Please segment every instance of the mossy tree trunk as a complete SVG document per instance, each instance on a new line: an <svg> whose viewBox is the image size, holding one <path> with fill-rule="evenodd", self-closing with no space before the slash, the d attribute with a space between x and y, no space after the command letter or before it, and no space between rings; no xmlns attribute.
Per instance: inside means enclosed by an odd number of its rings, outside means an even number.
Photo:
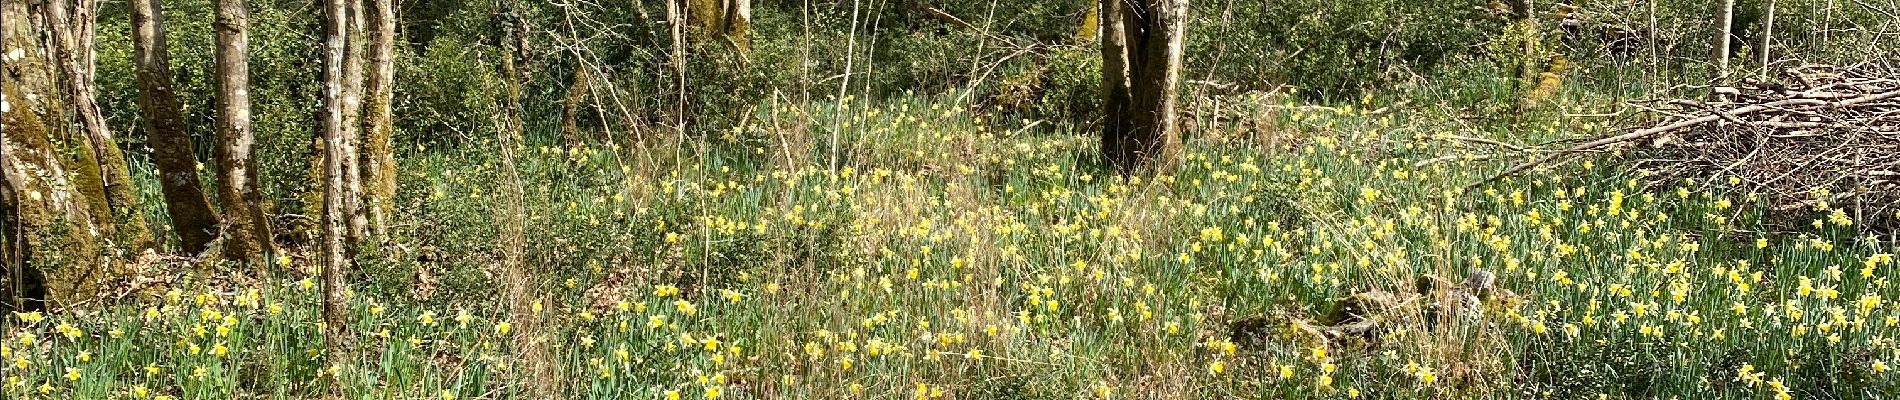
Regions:
<svg viewBox="0 0 1900 400"><path fill-rule="evenodd" d="M1532 94L1538 84L1538 78L1541 61L1538 52L1541 35L1535 13L1535 5L1533 0L1518 0L1511 3L1512 11L1517 20L1515 27L1520 35L1520 53L1516 58L1516 77L1513 81L1520 99L1519 106L1528 109L1534 101Z"/></svg>
<svg viewBox="0 0 1900 400"><path fill-rule="evenodd" d="M180 104L173 91L172 73L164 30L163 11L159 0L131 0L136 76L142 118L166 203L183 251L193 255L203 252L218 233L218 217L202 189L197 175L198 163L193 152L194 146L185 125Z"/></svg>
<svg viewBox="0 0 1900 400"><path fill-rule="evenodd" d="M705 33L725 40L740 52L742 56L749 52L749 46L746 39L750 25L752 13L751 0L687 0L686 10L688 22L699 26Z"/></svg>
<svg viewBox="0 0 1900 400"><path fill-rule="evenodd" d="M93 76L96 2L91 0L47 0L42 8L49 23L47 36L52 42L54 64L57 68L65 98L70 105L79 130L83 133L100 175L99 180L104 208L94 210L100 226L116 247L135 253L153 245L150 232L141 212L123 153L117 145L97 103Z"/></svg>
<svg viewBox="0 0 1900 400"><path fill-rule="evenodd" d="M1105 121L1102 134L1102 149L1106 160L1122 174L1131 174L1146 166L1167 163L1166 157L1178 147L1177 94L1187 18L1188 0L1146 0L1136 1L1102 0L1101 9L1104 113Z"/></svg>
<svg viewBox="0 0 1900 400"><path fill-rule="evenodd" d="M108 241L114 237L115 227L98 158L89 139L67 122L69 116L65 94L69 88L62 77L63 67L57 56L63 52L57 44L60 32L64 32L63 11L55 11L45 4L0 3L6 8L4 31L5 79L11 81L22 96L10 99L10 106L28 111L36 117L37 131L44 135L63 171L61 179L71 184L66 192L89 212L71 215L84 218L85 232L92 236L94 241Z"/></svg>
<svg viewBox="0 0 1900 400"><path fill-rule="evenodd" d="M38 296L25 302L31 305L58 307L88 298L101 288L99 284L122 270L123 266L113 262L103 253L102 241L110 237L102 223L110 223L110 211L104 195L97 162L88 140L63 130L62 86L57 82L58 72L49 55L58 52L41 41L43 30L56 24L37 24L27 4L17 1L0 1L0 38L0 58L0 134L0 171L9 194L3 207L16 225L9 227L11 254L7 271L9 283L23 283L25 294Z"/></svg>
<svg viewBox="0 0 1900 400"><path fill-rule="evenodd" d="M0 2L0 37L0 107L0 177L5 179L1 207L9 214L6 280L9 305L32 309L69 304L95 292L102 274L110 272L101 253L100 232L89 198L84 169L68 165L74 162L61 154L70 152L90 157L90 151L69 151L58 146L75 140L56 140L55 130L44 122L58 115L57 91L50 64L26 3L17 1ZM12 296L24 297L16 304ZM96 173L89 182L97 183Z"/></svg>
<svg viewBox="0 0 1900 400"><path fill-rule="evenodd" d="M263 209L257 171L252 158L253 136L248 80L248 15L244 0L219 0L216 9L216 45L215 49L217 94L216 105L218 117L216 154L218 162L219 193L226 219L223 252L226 259L255 266L263 266L271 245L268 226Z"/></svg>
<svg viewBox="0 0 1900 400"><path fill-rule="evenodd" d="M564 102L562 132L565 146L570 149L576 148L582 145L579 123L580 106L585 100L590 89L590 78L587 72L585 64L577 57L575 66Z"/></svg>
<svg viewBox="0 0 1900 400"><path fill-rule="evenodd" d="M743 55L750 52L747 37L752 17L751 0L727 0L725 19L724 34Z"/></svg>
<svg viewBox="0 0 1900 400"><path fill-rule="evenodd" d="M393 118L392 107L395 72L394 63L397 19L394 0L369 0L368 24L369 28L369 66L371 70L366 82L366 119L363 157L361 161L366 179L366 206L370 230L378 241L387 241L389 221L394 210L394 201L397 188L397 176L396 161L393 154Z"/></svg>
<svg viewBox="0 0 1900 400"><path fill-rule="evenodd" d="M39 276L45 289L45 297L25 300L30 304L50 304L55 307L85 298L97 290L99 282L109 270L98 267L104 259L90 207L81 197L72 171L66 167L39 116L26 103L27 97L11 79L5 80L0 103L0 137L0 168L4 169L5 186L14 193L5 207L15 213L17 249L7 271L9 281L32 283L26 277Z"/></svg>

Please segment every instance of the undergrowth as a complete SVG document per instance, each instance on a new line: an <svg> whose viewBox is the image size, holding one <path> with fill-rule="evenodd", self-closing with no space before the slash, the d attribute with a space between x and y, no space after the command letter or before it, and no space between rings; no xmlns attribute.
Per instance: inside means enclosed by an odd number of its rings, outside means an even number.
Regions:
<svg viewBox="0 0 1900 400"><path fill-rule="evenodd" d="M1374 97L1328 107L1258 96L1251 123L1196 127L1179 162L1153 174L1124 178L1103 171L1090 134L1032 121L993 121L945 98L912 96L867 103L850 99L809 107L759 107L748 125L705 137L649 136L645 142L601 142L582 147L530 144L518 150L528 216L526 263L542 291L531 315L508 315L496 297L498 175L492 140L477 139L406 155L395 239L362 252L352 276L350 369L324 370L313 261L293 250L269 278L180 280L98 309L19 315L0 343L5 399L306 398L324 393L334 376L349 398L459 399L520 398L523 362L553 363L563 398L1587 398L1875 398L1898 391L1889 369L1896 355L1892 243L1864 234L1840 210L1816 208L1811 231L1764 231L1757 201L1725 193L1726 177L1654 184L1609 154L1536 171L1462 194L1457 189L1505 165L1460 136L1529 143L1596 132L1599 122L1549 112L1517 121L1478 121L1423 99L1406 105ZM1488 300L1476 315L1436 323L1407 314L1364 341L1310 337L1297 328L1356 292L1410 292L1421 275L1459 279L1478 269L1493 272L1508 295ZM512 349L531 339L547 341L550 360L519 360ZM229 275L232 271L158 264L149 274ZM1265 339L1237 337L1247 320L1264 321ZM535 318L542 332L514 329Z"/></svg>

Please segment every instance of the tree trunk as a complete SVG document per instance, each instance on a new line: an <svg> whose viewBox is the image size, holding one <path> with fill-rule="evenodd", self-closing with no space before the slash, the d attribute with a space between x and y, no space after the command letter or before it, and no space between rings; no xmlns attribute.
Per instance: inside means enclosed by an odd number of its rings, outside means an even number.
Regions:
<svg viewBox="0 0 1900 400"><path fill-rule="evenodd" d="M1162 165L1170 161L1167 157L1178 147L1178 125L1176 114L1177 91L1187 18L1188 0L1161 0L1125 1L1103 0L1101 4L1103 71L1104 121L1102 146L1105 158L1122 174L1133 174L1145 166Z"/></svg>
<svg viewBox="0 0 1900 400"><path fill-rule="evenodd" d="M46 19L52 12L33 13L26 2L0 0L0 50L0 95L0 175L6 182L0 186L10 192L1 206L15 225L9 228L13 264L5 271L10 285L9 295L22 295L25 309L60 308L96 296L107 282L125 272L124 264L114 262L103 252L111 218L96 157L89 140L67 129L62 98L67 88L59 78L60 67L52 58L61 53L50 34L64 24L61 18Z"/></svg>
<svg viewBox="0 0 1900 400"><path fill-rule="evenodd" d="M364 13L363 0L349 0L347 5L346 48L343 70L345 85L343 100L343 124L346 146L344 150L348 158L344 159L345 189L343 203L348 222L348 239L350 244L360 244L368 234L368 220L363 203L364 199L364 188L362 179L361 146L364 141L362 135L362 111L364 83L363 59L365 54Z"/></svg>
<svg viewBox="0 0 1900 400"><path fill-rule="evenodd" d="M1658 80L1658 69L1660 58L1658 49L1660 40L1655 36L1658 28L1656 9L1658 0L1647 0L1647 28L1644 32L1643 39L1648 49L1648 55L1646 77L1645 82L1652 87L1664 86Z"/></svg>
<svg viewBox="0 0 1900 400"><path fill-rule="evenodd" d="M1759 59L1760 73L1759 79L1765 81L1770 78L1771 48L1773 40L1773 33L1776 14L1776 0L1766 0L1765 9L1765 17L1761 34L1761 41L1757 50Z"/></svg>
<svg viewBox="0 0 1900 400"><path fill-rule="evenodd" d="M505 284L504 301L508 304L511 321L517 325L516 339L509 340L517 344L517 356L525 365L517 379L527 385L528 398L553 398L557 389L551 384L558 375L552 368L556 366L546 349L539 325L540 319L531 306L542 301L533 286L533 273L521 262L525 243L524 231L527 220L524 205L524 189L516 168L515 152L523 132L522 111L522 85L526 78L517 65L519 56L523 53L525 33L518 30L522 28L517 1L504 0L499 17L506 19L500 40L504 47L499 65L504 90L496 134L502 164L499 169L503 185L498 197L500 211L496 217L501 231L497 241L503 256L499 268Z"/></svg>
<svg viewBox="0 0 1900 400"><path fill-rule="evenodd" d="M101 191L104 208L94 210L100 226L116 245L135 253L151 246L151 236L140 209L124 155L114 139L98 107L92 78L93 30L96 3L89 0L77 0L68 5L68 0L50 0L45 3L46 19L53 22L47 35L51 38L66 99L72 107L80 130L85 136L99 170Z"/></svg>
<svg viewBox="0 0 1900 400"><path fill-rule="evenodd" d="M1101 145L1105 160L1125 174L1137 161L1132 149L1125 148L1126 137L1130 128L1130 113L1131 99L1129 83L1129 56L1127 46L1127 26L1122 22L1128 5L1119 0L1103 0L1099 3L1102 35L1101 40L1104 119Z"/></svg>
<svg viewBox="0 0 1900 400"><path fill-rule="evenodd" d="M244 0L218 0L215 27L216 32L217 132L217 147L219 191L226 219L224 255L227 259L256 266L263 266L271 245L268 226L262 207L262 201L257 172L251 156L254 139L251 127L250 102L248 94L248 15Z"/></svg>
<svg viewBox="0 0 1900 400"><path fill-rule="evenodd" d="M685 64L685 51L684 30L687 23L686 5L681 3L682 0L665 0L666 12L665 16L669 31L670 44L669 49L669 55L672 77L674 99L672 121L662 121L674 127L676 135L684 135L687 120L686 115L687 82Z"/></svg>
<svg viewBox="0 0 1900 400"><path fill-rule="evenodd" d="M751 0L727 0L724 28L724 34L739 51L743 59L749 52L749 45L747 37L752 17Z"/></svg>
<svg viewBox="0 0 1900 400"><path fill-rule="evenodd" d="M1090 6L1080 22L1074 36L1076 43L1081 44L1086 44L1093 41L1099 37L1100 27L1100 14L1102 9L1099 1Z"/></svg>
<svg viewBox="0 0 1900 400"><path fill-rule="evenodd" d="M324 149L321 228L322 256L322 313L324 324L325 358L328 365L339 370L350 365L348 352L344 277L351 264L346 248L349 215L345 205L348 127L345 123L346 93L347 89L345 59L348 32L349 0L324 0L323 78L321 127ZM341 396L341 379L331 374L332 395Z"/></svg>
<svg viewBox="0 0 1900 400"><path fill-rule="evenodd" d="M1713 45L1713 59L1715 74L1713 81L1719 84L1725 84L1729 73L1729 65L1734 6L1736 0L1718 0L1716 30Z"/></svg>
<svg viewBox="0 0 1900 400"><path fill-rule="evenodd" d="M1513 3L1518 20L1518 28L1523 36L1517 62L1517 78L1518 94L1523 101L1521 105L1527 108L1532 102L1533 97L1531 93L1535 90L1539 73L1540 61L1537 56L1540 35L1535 14L1536 10L1533 0L1520 0Z"/></svg>
<svg viewBox="0 0 1900 400"><path fill-rule="evenodd" d="M578 147L582 144L578 124L578 115L581 109L580 105L585 99L589 90L589 78L586 70L586 66L577 59L566 97L564 102L563 125L562 129L565 146L570 149Z"/></svg>
<svg viewBox="0 0 1900 400"><path fill-rule="evenodd" d="M18 284L27 290L7 292L24 297L21 308L41 309L48 303L56 307L79 300L96 291L101 277L99 263L100 248L89 205L76 196L78 189L50 139L45 127L12 76L0 81L0 168L4 173L5 185L13 194L5 206L17 224L12 252L15 257L6 272L9 284ZM12 22L15 15L12 3L6 5L5 18ZM64 256L43 260L34 257L52 252Z"/></svg>
<svg viewBox="0 0 1900 400"><path fill-rule="evenodd" d="M366 202L369 225L378 242L388 239L388 220L394 211L397 177L396 162L393 153L393 115L392 110L394 79L393 61L396 37L396 21L395 0L369 0L368 24L370 29L370 72L366 82L366 135L362 162L367 177Z"/></svg>
<svg viewBox="0 0 1900 400"><path fill-rule="evenodd" d="M193 152L194 147L181 114L182 110L173 91L172 73L163 26L163 12L158 0L131 0L133 25L134 53L142 118L166 203L184 253L194 255L203 252L208 243L217 236L218 217L200 186L197 174L198 165Z"/></svg>
<svg viewBox="0 0 1900 400"><path fill-rule="evenodd" d="M74 216L84 216L85 232L98 241L99 237L112 238L115 230L99 162L90 140L68 123L67 97L70 80L64 78L64 64L59 59L63 51L59 44L65 23L64 8L38 3L32 5L14 4L7 19L6 44L8 59L3 63L7 68L7 76L26 97L12 99L13 105L22 107L35 115L38 125L37 131L45 135L66 175L61 178L70 183L68 193L90 212Z"/></svg>

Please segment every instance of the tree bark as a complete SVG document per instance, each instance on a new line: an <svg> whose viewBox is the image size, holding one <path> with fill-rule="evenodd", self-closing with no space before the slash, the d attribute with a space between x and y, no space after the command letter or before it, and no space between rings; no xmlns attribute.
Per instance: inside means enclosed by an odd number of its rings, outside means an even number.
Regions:
<svg viewBox="0 0 1900 400"><path fill-rule="evenodd" d="M1729 72L1729 65L1734 6L1736 0L1719 0L1716 12L1716 30L1713 45L1713 59L1715 74L1713 81L1719 84L1726 83Z"/></svg>
<svg viewBox="0 0 1900 400"><path fill-rule="evenodd" d="M1761 42L1757 49L1759 60L1760 74L1759 79L1765 81L1770 77L1771 47L1773 40L1774 25L1776 16L1776 0L1766 0L1765 9L1765 17L1761 34Z"/></svg>
<svg viewBox="0 0 1900 400"><path fill-rule="evenodd" d="M1188 0L1150 0L1136 1L1102 0L1101 5L1104 113L1105 119L1102 135L1102 147L1105 158L1123 175L1132 174L1147 166L1167 164L1169 155L1178 147L1177 94L1187 18Z"/></svg>
<svg viewBox="0 0 1900 400"><path fill-rule="evenodd" d="M1518 20L1518 27L1523 37L1517 63L1517 78L1515 82L1518 87L1518 94L1523 101L1520 105L1526 108L1532 103L1533 97L1531 93L1536 89L1541 61L1537 59L1537 49L1539 45L1540 34L1535 15L1536 11L1534 0L1520 0L1513 3Z"/></svg>
<svg viewBox="0 0 1900 400"><path fill-rule="evenodd" d="M173 90L172 74L163 27L163 12L158 0L131 0L134 29L134 53L142 118L168 210L185 253L195 255L204 251L208 243L216 237L219 217L212 208L199 183L193 143L186 130L181 108Z"/></svg>
<svg viewBox="0 0 1900 400"><path fill-rule="evenodd" d="M670 68L674 99L672 121L662 121L668 125L672 125L678 135L684 135L686 126L687 81L686 77L684 32L687 22L686 5L681 3L685 0L665 0L666 9L665 18L668 26L670 42L669 51Z"/></svg>
<svg viewBox="0 0 1900 400"><path fill-rule="evenodd" d="M578 115L581 109L580 105L586 98L590 84L585 65L577 58L576 63L565 100L564 99L563 125L562 129L565 146L570 149L578 147L582 144L578 124Z"/></svg>
<svg viewBox="0 0 1900 400"><path fill-rule="evenodd" d="M324 146L321 230L322 254L322 313L324 324L325 358L328 365L339 370L350 365L348 351L344 276L351 264L346 247L349 214L345 203L348 136L349 129L345 121L347 83L345 64L349 13L348 0L324 0L323 78L321 127ZM332 374L330 384L335 395L341 396L341 380Z"/></svg>
<svg viewBox="0 0 1900 400"><path fill-rule="evenodd" d="M363 68L365 45L363 0L349 0L347 5L346 48L343 70L345 85L343 100L343 125L346 142L345 177L344 209L348 220L348 239L351 244L361 244L368 234L368 221L364 206L364 188L362 178L361 147L364 142L362 132L362 111L365 78Z"/></svg>
<svg viewBox="0 0 1900 400"><path fill-rule="evenodd" d="M218 0L215 23L216 36L217 128L217 147L219 191L226 218L224 255L227 259L256 266L267 265L265 259L271 247L268 225L263 211L257 171L252 160L253 136L248 88L248 14L244 0Z"/></svg>
<svg viewBox="0 0 1900 400"><path fill-rule="evenodd" d="M1128 28L1123 22L1128 5L1119 0L1103 0L1099 3L1102 35L1101 41L1104 119L1101 145L1105 160L1124 173L1133 165L1136 158L1132 149L1125 148L1125 138L1130 130L1131 98L1129 83L1130 77L1127 43Z"/></svg>
<svg viewBox="0 0 1900 400"><path fill-rule="evenodd" d="M18 231L13 255L17 264L9 264L7 280L29 289L23 293L8 291L24 296L24 308L42 308L49 303L55 307L76 301L97 290L102 270L99 266L100 248L88 205L76 196L75 182L71 178L37 113L32 110L24 93L10 76L0 82L0 172L4 173L5 187L13 193L4 208L14 215ZM65 256L60 259L40 260L34 256L55 252ZM13 11L11 3L4 17L10 20L17 15ZM35 293L33 285L44 289ZM12 48L13 42L9 40L6 47Z"/></svg>
<svg viewBox="0 0 1900 400"><path fill-rule="evenodd" d="M751 0L727 0L724 27L724 34L739 51L743 57L749 53L749 45L747 37L752 17L752 11Z"/></svg>
<svg viewBox="0 0 1900 400"><path fill-rule="evenodd" d="M48 66L27 5L20 1L0 1L0 43L0 172L8 192L0 208L7 212L17 231L9 232L12 256L6 272L8 301L17 308L42 310L47 302L57 303L64 296L46 291L51 276L80 263L35 259L36 255L54 252L69 254L90 254L99 251L88 206L75 198L76 189L72 177L51 140L51 133L42 122L42 111L57 108L45 103L54 95Z"/></svg>
<svg viewBox="0 0 1900 400"><path fill-rule="evenodd" d="M94 210L100 226L116 245L135 253L151 246L151 236L140 209L123 152L117 145L98 107L92 76L93 61L93 32L96 3L90 0L49 0L44 5L50 38L66 99L70 104L79 129L85 136L99 172L101 197L105 208Z"/></svg>
<svg viewBox="0 0 1900 400"><path fill-rule="evenodd" d="M395 75L393 63L396 37L396 21L395 0L369 0L368 24L370 29L369 59L371 71L366 82L367 95L364 155L361 162L367 177L366 202L369 226L377 241L386 241L388 237L388 220L394 211L394 202L397 189L397 172L393 149L393 115L392 110L394 79Z"/></svg>

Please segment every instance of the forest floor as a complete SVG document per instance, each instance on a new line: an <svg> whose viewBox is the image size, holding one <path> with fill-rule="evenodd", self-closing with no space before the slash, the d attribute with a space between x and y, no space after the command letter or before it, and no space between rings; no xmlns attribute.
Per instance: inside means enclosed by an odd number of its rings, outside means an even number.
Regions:
<svg viewBox="0 0 1900 400"><path fill-rule="evenodd" d="M1517 125L1513 130L1479 130L1429 106L1391 108L1372 99L1336 108L1267 103L1251 122L1193 122L1182 156L1159 173L1126 180L1102 171L1092 136L1022 123L992 123L962 107L924 97L810 109L762 109L750 125L701 140L649 134L640 144L524 145L517 150L526 220L524 264L540 293L530 310L510 314L500 301L499 199L508 192L492 138L474 137L405 154L400 218L390 242L362 250L349 303L354 352L349 368L324 368L313 259L291 251L271 278L235 278L215 265L146 265L148 274L191 273L96 310L28 315L0 341L1 399L308 398L327 390L333 376L350 399L512 399L551 389L557 398L921 398L1876 398L1900 391L1890 366L1900 362L1892 242L1857 233L1851 211L1818 206L1796 230L1770 228L1758 201L1730 190L1726 177L1655 183L1606 152L1458 193L1525 154L1472 139L1528 143L1598 134L1609 129L1583 117Z"/></svg>

